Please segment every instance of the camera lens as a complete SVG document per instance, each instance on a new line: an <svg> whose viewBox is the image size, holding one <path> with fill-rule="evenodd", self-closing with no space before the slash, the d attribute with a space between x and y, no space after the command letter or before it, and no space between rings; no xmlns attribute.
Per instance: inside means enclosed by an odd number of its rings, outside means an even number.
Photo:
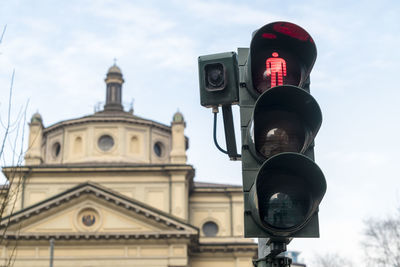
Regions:
<svg viewBox="0 0 400 267"><path fill-rule="evenodd" d="M211 89L223 89L225 81L224 78L224 70L223 65L218 63L219 64L211 64L206 66L207 88Z"/></svg>
<svg viewBox="0 0 400 267"><path fill-rule="evenodd" d="M215 87L220 87L223 83L223 73L221 69L212 69L208 74L208 80L211 85Z"/></svg>

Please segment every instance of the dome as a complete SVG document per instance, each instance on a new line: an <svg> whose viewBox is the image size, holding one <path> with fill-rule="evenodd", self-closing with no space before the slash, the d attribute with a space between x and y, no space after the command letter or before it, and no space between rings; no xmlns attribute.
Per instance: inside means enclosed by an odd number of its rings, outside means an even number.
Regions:
<svg viewBox="0 0 400 267"><path fill-rule="evenodd" d="M184 122L184 118L182 113L178 111L174 114L173 118L173 122Z"/></svg>
<svg viewBox="0 0 400 267"><path fill-rule="evenodd" d="M107 74L112 74L110 73L116 74L120 74L122 75L121 69L115 64L114 65L110 67Z"/></svg>
<svg viewBox="0 0 400 267"><path fill-rule="evenodd" d="M41 115L37 112L35 113L34 113L31 119L31 123L38 122L42 123L43 122L42 119Z"/></svg>

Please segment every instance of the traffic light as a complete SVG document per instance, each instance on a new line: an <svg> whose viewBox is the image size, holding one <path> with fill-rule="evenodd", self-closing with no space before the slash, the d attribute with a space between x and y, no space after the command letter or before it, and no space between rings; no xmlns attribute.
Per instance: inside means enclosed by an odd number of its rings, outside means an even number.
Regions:
<svg viewBox="0 0 400 267"><path fill-rule="evenodd" d="M326 183L323 173L314 161L314 139L322 123L322 115L318 104L309 92L309 75L316 59L316 47L312 38L306 31L297 25L286 22L276 22L265 25L254 33L251 41L250 49L238 49L239 81L239 99L241 122L243 187L245 202L245 237L269 238L273 240L286 240L293 237L319 237L318 207L326 191Z"/></svg>
<svg viewBox="0 0 400 267"><path fill-rule="evenodd" d="M318 208L326 190L326 183L323 173L314 161L314 141L322 122L322 115L319 105L310 93L310 74L316 58L317 52L313 39L303 28L288 22L276 22L265 25L253 33L250 48L239 48L237 53L232 52L208 55L199 57L200 105L213 108L214 115L214 142L221 151L228 154L232 160L242 159L243 186L245 207L244 221L246 237L268 238L274 242L285 244L293 237L319 237ZM215 139L216 112L221 105L224 113L225 136L227 144L227 152L220 148ZM237 156L231 107L234 104L239 104L242 142L242 154Z"/></svg>

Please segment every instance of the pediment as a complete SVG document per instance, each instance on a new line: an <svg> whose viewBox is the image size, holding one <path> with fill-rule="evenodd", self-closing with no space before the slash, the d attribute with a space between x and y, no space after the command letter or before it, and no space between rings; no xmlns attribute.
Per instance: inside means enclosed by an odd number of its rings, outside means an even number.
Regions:
<svg viewBox="0 0 400 267"><path fill-rule="evenodd" d="M4 218L1 222L0 227L3 228L8 224L7 236L29 237L70 236L77 237L81 236L98 238L105 237L121 236L139 238L159 238L165 236L171 236L191 238L198 236L198 229L182 220L135 200L93 183L86 183L77 186L53 197Z"/></svg>

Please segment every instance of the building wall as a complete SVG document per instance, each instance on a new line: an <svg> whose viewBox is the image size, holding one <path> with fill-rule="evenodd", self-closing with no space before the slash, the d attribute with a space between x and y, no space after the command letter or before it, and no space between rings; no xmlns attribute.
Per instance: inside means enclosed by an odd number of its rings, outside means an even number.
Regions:
<svg viewBox="0 0 400 267"><path fill-rule="evenodd" d="M225 255L224 257L220 257L218 258L214 256L195 257L191 258L191 267L249 267L253 266L251 256L248 255L240 257L241 256L234 256L228 257Z"/></svg>
<svg viewBox="0 0 400 267"><path fill-rule="evenodd" d="M241 188L232 188L228 188L220 189L216 188L212 189L195 189L191 195L189 200L190 208L190 223L200 229L200 236L210 240L221 237L232 237L243 238L243 196ZM211 221L217 224L219 230L215 238L213 237L205 237L202 227L207 221Z"/></svg>
<svg viewBox="0 0 400 267"><path fill-rule="evenodd" d="M99 266L188 266L188 249L185 243L168 244L164 241L158 241L159 245L152 241L150 244L127 244L123 242L101 242L79 241L74 244L56 241L54 244L54 259L53 266L61 267L63 266L67 267L74 266L80 267ZM31 243L19 244L15 247L11 244L7 247L1 247L1 257L3 262L12 255L15 255L15 261L13 266L28 266L32 267L39 266L49 266L50 258L50 248L49 241L39 241L36 245Z"/></svg>
<svg viewBox="0 0 400 267"><path fill-rule="evenodd" d="M15 204L15 211L28 207L62 192L79 184L89 181L97 183L116 192L144 203L162 211L186 220L200 230L200 237L210 241L229 237L243 239L243 197L241 187L235 187L219 189L193 188L189 196L191 174L193 176L193 169L189 166L183 166L181 170L160 168L150 170L147 166L137 169L104 167L101 171L97 168L56 168L52 169L34 168L27 174L21 183L18 198ZM218 224L218 234L214 237L205 237L202 227L208 221Z"/></svg>
<svg viewBox="0 0 400 267"><path fill-rule="evenodd" d="M179 167L173 166L169 167L156 167L152 168L146 165L141 167L121 167L105 166L101 168L66 167L62 168L28 168L26 173L20 173L22 182L13 186L13 190L19 185L18 196L13 211L17 211L35 204L62 192L79 184L89 181L99 184L116 192L144 203L162 211L183 219L187 220L189 215L188 197L189 191L189 184L193 174L193 168L188 165Z"/></svg>

